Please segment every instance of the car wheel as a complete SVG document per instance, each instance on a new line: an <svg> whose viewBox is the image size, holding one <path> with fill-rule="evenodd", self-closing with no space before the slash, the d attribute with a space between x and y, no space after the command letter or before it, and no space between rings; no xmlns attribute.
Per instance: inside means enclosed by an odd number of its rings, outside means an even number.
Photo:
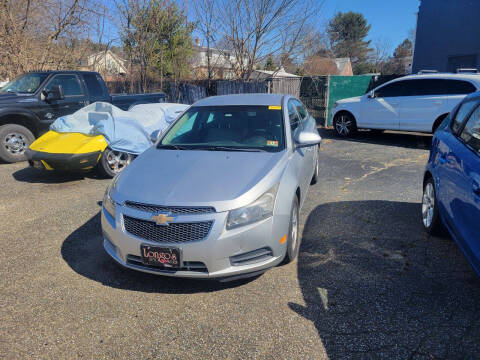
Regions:
<svg viewBox="0 0 480 360"><path fill-rule="evenodd" d="M438 205L435 191L434 180L430 177L425 183L423 191L422 204L422 221L426 232L432 235L440 235L444 233L444 228L438 213Z"/></svg>
<svg viewBox="0 0 480 360"><path fill-rule="evenodd" d="M123 152L115 151L107 147L103 153L100 160L98 167L100 174L106 177L113 177L122 171L125 167L129 165L133 159L133 155Z"/></svg>
<svg viewBox="0 0 480 360"><path fill-rule="evenodd" d="M314 173L310 183L312 185L316 184L318 180L319 168L318 159L318 155L317 158L315 165Z"/></svg>
<svg viewBox="0 0 480 360"><path fill-rule="evenodd" d="M23 126L15 124L0 125L0 159L8 163L12 163L26 160L25 151L35 138L30 130Z"/></svg>
<svg viewBox="0 0 480 360"><path fill-rule="evenodd" d="M334 128L337 135L341 137L348 137L353 135L356 133L357 129L356 121L353 116L347 113L339 113L334 119Z"/></svg>
<svg viewBox="0 0 480 360"><path fill-rule="evenodd" d="M298 235L299 223L299 202L297 196L295 196L292 206L290 220L289 231L287 241L287 245L285 257L283 263L286 264L291 262L295 260L298 255L300 246L300 239Z"/></svg>

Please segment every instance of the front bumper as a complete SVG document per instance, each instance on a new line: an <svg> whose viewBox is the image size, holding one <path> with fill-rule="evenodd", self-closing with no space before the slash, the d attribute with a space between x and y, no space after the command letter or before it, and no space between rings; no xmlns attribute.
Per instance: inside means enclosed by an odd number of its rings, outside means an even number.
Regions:
<svg viewBox="0 0 480 360"><path fill-rule="evenodd" d="M151 214L123 206L117 205L115 220L102 207L101 218L105 251L120 265L131 269L159 275L192 278L211 278L220 279L240 277L245 274L260 273L278 264L283 260L286 250L286 242L281 243L280 239L288 232L289 219L281 215L235 229L224 230L228 212L178 216L176 221L182 222L193 221L214 221L211 229L207 236L202 240L172 244L168 242L154 242L139 238L126 232L123 218L124 214L145 219L151 218ZM140 244L156 246L175 247L179 249L182 255L182 266L178 269L152 267L141 263Z"/></svg>
<svg viewBox="0 0 480 360"><path fill-rule="evenodd" d="M46 170L76 171L87 171L93 169L97 164L101 156L102 152L98 151L80 154L56 153L51 153L36 151L28 148L25 152L30 166L32 166Z"/></svg>

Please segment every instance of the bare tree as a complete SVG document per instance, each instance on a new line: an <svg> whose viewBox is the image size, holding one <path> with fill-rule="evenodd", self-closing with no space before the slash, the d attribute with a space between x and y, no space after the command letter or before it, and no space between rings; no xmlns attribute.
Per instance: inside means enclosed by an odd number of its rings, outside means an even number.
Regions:
<svg viewBox="0 0 480 360"><path fill-rule="evenodd" d="M214 61L211 50L216 41L218 20L218 15L219 15L215 0L194 0L193 4L197 25L197 30L201 32L205 41L206 47L207 75L207 79L210 80L215 76L214 67Z"/></svg>
<svg viewBox="0 0 480 360"><path fill-rule="evenodd" d="M0 71L2 76L13 77L20 73L36 69L69 68L75 68L79 65L83 52L81 48L82 42L78 40L87 35L91 20L98 16L96 0L0 0Z"/></svg>
<svg viewBox="0 0 480 360"><path fill-rule="evenodd" d="M80 64L80 60L84 55L82 38L87 38L91 22L102 15L96 11L100 7L96 0L0 0L0 75L12 78L20 73L37 69L42 70L46 69L75 68Z"/></svg>
<svg viewBox="0 0 480 360"><path fill-rule="evenodd" d="M235 69L239 78L248 79L257 63L263 63L267 56L283 54L283 59L296 56L302 49L302 45L306 40L307 29L313 27L312 22L314 16L318 16L320 2L311 2L307 0L215 0L219 2L216 7L220 13L219 20L219 33L227 39L231 46L235 59Z"/></svg>
<svg viewBox="0 0 480 360"><path fill-rule="evenodd" d="M391 52L391 43L387 39L382 38L375 40L373 48L370 55L370 62L372 66L375 73L380 73L382 74L386 72L388 67L388 64Z"/></svg>

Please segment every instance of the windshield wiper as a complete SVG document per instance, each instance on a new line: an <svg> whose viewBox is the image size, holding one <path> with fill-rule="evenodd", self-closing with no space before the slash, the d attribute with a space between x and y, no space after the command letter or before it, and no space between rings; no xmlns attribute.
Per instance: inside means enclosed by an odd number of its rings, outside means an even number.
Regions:
<svg viewBox="0 0 480 360"><path fill-rule="evenodd" d="M183 150L191 150L191 148L189 147L181 146L179 145L167 144L165 145L161 145L156 148L161 149L166 149Z"/></svg>
<svg viewBox="0 0 480 360"><path fill-rule="evenodd" d="M203 147L195 147L194 149L198 150L217 151L230 151L249 152L266 152L265 150L256 148L249 149L247 148L242 148L223 146L207 146Z"/></svg>

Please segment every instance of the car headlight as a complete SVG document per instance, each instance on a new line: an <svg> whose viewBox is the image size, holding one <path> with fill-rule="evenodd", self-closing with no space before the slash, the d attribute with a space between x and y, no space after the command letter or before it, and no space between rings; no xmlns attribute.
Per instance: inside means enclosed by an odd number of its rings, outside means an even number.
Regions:
<svg viewBox="0 0 480 360"><path fill-rule="evenodd" d="M108 186L105 192L102 204L106 212L110 214L113 218L115 218L116 210L116 204L112 198L112 195L116 186L118 175L117 175Z"/></svg>
<svg viewBox="0 0 480 360"><path fill-rule="evenodd" d="M272 216L278 188L278 183L252 203L244 207L232 210L229 212L226 226L227 230L253 223L267 218Z"/></svg>

